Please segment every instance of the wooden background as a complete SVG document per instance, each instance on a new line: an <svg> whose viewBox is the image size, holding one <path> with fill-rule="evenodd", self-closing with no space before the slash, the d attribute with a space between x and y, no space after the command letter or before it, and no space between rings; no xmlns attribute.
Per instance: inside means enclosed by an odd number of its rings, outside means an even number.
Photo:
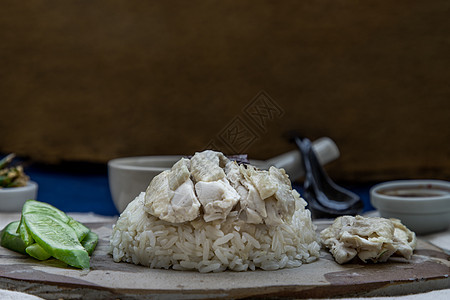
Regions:
<svg viewBox="0 0 450 300"><path fill-rule="evenodd" d="M341 158L327 167L335 179L364 181L397 178L450 178L450 1L347 1L341 0L275 1L83 1L2 1L0 5L0 153L13 152L42 162L82 161L103 163L112 158L124 156L165 154L190 154L213 145L224 152L247 152L252 158L265 159L295 148L283 136L288 130L295 130L312 139L327 135L335 140L341 151ZM255 109L264 94L276 110L267 111L263 127L251 122L248 107ZM238 140L223 142L225 134L244 132Z"/></svg>

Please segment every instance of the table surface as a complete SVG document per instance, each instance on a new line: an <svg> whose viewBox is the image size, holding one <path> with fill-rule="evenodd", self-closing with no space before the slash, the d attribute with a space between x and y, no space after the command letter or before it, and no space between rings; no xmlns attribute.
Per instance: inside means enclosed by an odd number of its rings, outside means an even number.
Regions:
<svg viewBox="0 0 450 300"><path fill-rule="evenodd" d="M362 294L369 296L390 295L402 295L412 291L416 293L427 292L437 289L445 289L450 283L448 276L450 267L449 256L420 238L414 257L409 262L402 259L396 259L383 264L374 264L352 263L341 265L336 264L328 251L322 250L319 261L296 268L275 271L229 272L202 274L195 272L182 272L170 270L156 270L125 263L113 263L109 250L109 239L115 218L96 215L91 213L75 214L70 213L72 217L84 223L99 235L99 244L91 259L92 269L88 272L67 267L53 259L41 262L15 253L6 249L0 249L0 287L21 291L25 291L53 299L63 298L77 294L86 299L107 298L111 296L135 298L167 297L171 296L193 298L208 296L224 297L268 295L307 298L339 296ZM0 213L0 227L9 222L20 218L20 213ZM329 225L331 220L315 221L319 231Z"/></svg>

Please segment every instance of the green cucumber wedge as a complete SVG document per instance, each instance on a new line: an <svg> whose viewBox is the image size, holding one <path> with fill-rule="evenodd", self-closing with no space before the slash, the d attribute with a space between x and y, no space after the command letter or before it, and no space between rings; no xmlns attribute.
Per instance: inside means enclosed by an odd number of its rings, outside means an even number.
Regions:
<svg viewBox="0 0 450 300"><path fill-rule="evenodd" d="M28 230L23 220L23 216L21 216L20 222L18 227L17 232L25 245L26 248L34 243L35 243L34 240Z"/></svg>
<svg viewBox="0 0 450 300"><path fill-rule="evenodd" d="M86 226L70 217L69 218L68 225L73 228L75 232L77 235L79 241L81 241L89 234L90 230L90 229L86 227Z"/></svg>
<svg viewBox="0 0 450 300"><path fill-rule="evenodd" d="M52 216L55 218L59 219L66 223L69 221L69 217L63 212L52 205L34 200L27 200L23 206L21 218L19 227L18 232L27 247L33 244L34 240L31 235L29 231L26 227L23 220L24 216L29 213L40 213L45 215Z"/></svg>
<svg viewBox="0 0 450 300"><path fill-rule="evenodd" d="M24 254L26 254L26 246L24 242L21 238L17 231L19 225L19 221L14 221L5 226L5 227L0 233L0 245L11 250Z"/></svg>
<svg viewBox="0 0 450 300"><path fill-rule="evenodd" d="M97 245L98 241L98 235L95 233L91 231L90 231L86 237L81 241L82 246L85 248L89 255L91 255L95 249Z"/></svg>
<svg viewBox="0 0 450 300"><path fill-rule="evenodd" d="M51 205L50 204L34 200L27 200L24 205L22 209L22 215L26 215L28 213L39 213L44 215L51 216L64 222L64 223L68 223L69 221L69 217L62 211Z"/></svg>
<svg viewBox="0 0 450 300"><path fill-rule="evenodd" d="M28 254L32 257L39 260L46 260L52 256L37 243L35 243L29 246L25 249L27 254Z"/></svg>
<svg viewBox="0 0 450 300"><path fill-rule="evenodd" d="M88 253L79 241L75 230L66 223L50 215L45 215L40 212L33 213L29 211L29 212L23 215L24 222L35 241L47 252L52 256L74 267L84 269L89 269L90 266L89 261L90 258Z"/></svg>

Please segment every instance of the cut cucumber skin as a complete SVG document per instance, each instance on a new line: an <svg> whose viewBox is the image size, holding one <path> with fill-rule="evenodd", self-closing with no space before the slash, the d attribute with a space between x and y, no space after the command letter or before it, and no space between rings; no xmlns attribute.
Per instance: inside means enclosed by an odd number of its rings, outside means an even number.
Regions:
<svg viewBox="0 0 450 300"><path fill-rule="evenodd" d="M8 249L24 254L26 254L26 246L24 242L21 238L19 234L17 233L17 229L19 225L20 221L14 221L5 226L5 227L0 233L0 245Z"/></svg>
<svg viewBox="0 0 450 300"><path fill-rule="evenodd" d="M46 260L52 256L37 243L35 243L29 246L25 249L27 254L28 254L32 257L39 260Z"/></svg>
<svg viewBox="0 0 450 300"><path fill-rule="evenodd" d="M27 200L24 205L22 209L22 215L25 215L30 212L33 213L40 213L45 215L52 216L57 219L61 220L65 223L69 223L69 218L64 212L53 206L47 203L34 200Z"/></svg>
<svg viewBox="0 0 450 300"><path fill-rule="evenodd" d="M20 221L17 231L20 237L23 241L25 245L25 247L27 247L31 245L35 242L24 223L23 219L23 215L22 214Z"/></svg>
<svg viewBox="0 0 450 300"><path fill-rule="evenodd" d="M86 226L70 217L69 218L68 225L73 228L76 234L79 241L81 241L89 234L90 230L90 229L86 227Z"/></svg>
<svg viewBox="0 0 450 300"><path fill-rule="evenodd" d="M81 241L82 246L85 248L89 255L91 255L94 251L97 245L98 241L98 235L95 233L91 231L90 231L86 237Z"/></svg>
<svg viewBox="0 0 450 300"><path fill-rule="evenodd" d="M80 243L76 234L72 227L60 220L51 216L43 215L40 213L28 213L23 216L25 224L35 241L47 252L52 256L76 268L87 269L90 267L89 262L89 254Z"/></svg>

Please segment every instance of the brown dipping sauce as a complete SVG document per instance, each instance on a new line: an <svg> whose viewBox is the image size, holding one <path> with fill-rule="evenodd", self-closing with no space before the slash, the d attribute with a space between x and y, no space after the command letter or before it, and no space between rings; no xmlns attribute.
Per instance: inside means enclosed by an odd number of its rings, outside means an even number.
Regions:
<svg viewBox="0 0 450 300"><path fill-rule="evenodd" d="M427 185L419 185L412 187L401 187L379 190L378 193L384 195L400 197L416 198L421 197L439 197L444 196L450 194L450 189L446 189L442 187L437 187L429 184Z"/></svg>

